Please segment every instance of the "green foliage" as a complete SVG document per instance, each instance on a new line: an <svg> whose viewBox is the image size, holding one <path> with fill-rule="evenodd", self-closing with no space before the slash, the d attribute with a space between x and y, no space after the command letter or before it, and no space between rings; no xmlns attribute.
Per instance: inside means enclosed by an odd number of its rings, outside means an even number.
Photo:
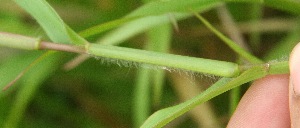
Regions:
<svg viewBox="0 0 300 128"><path fill-rule="evenodd" d="M81 44L86 44L86 41L75 33L74 31L67 26L54 10L45 0L15 0L15 2L33 16L37 21L43 28L51 40L58 43Z"/></svg>
<svg viewBox="0 0 300 128"><path fill-rule="evenodd" d="M136 35L146 31L152 28L153 27L170 22L170 15L168 14L163 14L165 15L155 16L145 17L137 19L133 21L127 23L115 30L109 33L99 40L98 39L97 43L108 45L116 45ZM173 14L174 18L178 20L183 19L188 17L190 15L184 14Z"/></svg>
<svg viewBox="0 0 300 128"><path fill-rule="evenodd" d="M14 1L2 1L0 8L0 44L7 47L0 48L0 52L6 56L0 56L0 87L4 87L10 83L15 82L15 85L0 94L0 125L4 127L12 127L25 126L32 127L36 125L48 127L140 127L162 127L171 122L177 123L177 118L205 102L214 102L214 98L234 88L270 74L280 74L289 73L287 56L299 38L299 25L297 17L300 13L300 3L294 0L181 0L145 0L143 5L141 1L133 0L122 2L115 0L105 0L100 2L95 0L79 1L14 0ZM249 46L253 53L248 52L231 39L227 37L219 26L214 10L223 4L227 5L234 17L245 18L237 20L237 24L243 33L249 37ZM34 50L40 49L42 40L41 36L46 36L51 40L47 41L69 48L81 48L85 53L97 58L85 61L74 69L68 72L61 70L63 64L74 58L74 54L52 51L41 52L31 51L20 51L7 48ZM182 75L178 77L189 77L191 82L185 83L187 88L198 79L203 85L208 82L212 85L207 89L191 99L186 101L181 100L184 94L174 94L173 89L166 85L172 85L174 81L169 77L177 73ZM280 28L281 24L286 24L286 20L282 20L273 28L263 29L269 25L263 24L271 16L275 19L283 19L290 18L293 22L293 29ZM203 73L222 77L213 84L209 78L200 79L192 73ZM70 8L79 12L89 12L72 19L73 12L69 12L65 4ZM222 110L226 115L218 114L217 121L222 116L228 116L229 110ZM250 63L236 61L235 55L246 60ZM267 17L262 15L263 7L268 7ZM210 34L204 26L214 33L220 40ZM249 13L251 17L246 17L239 10ZM50 47L51 50L64 50L64 48ZM248 9L241 6L232 6L232 4L253 7ZM75 30L86 28L77 34ZM35 28L41 27L45 33ZM91 43L83 39L89 37ZM195 124L183 123L183 126ZM9 5L14 9L4 8ZM162 69L169 71L166 75ZM12 33L18 33L25 36L20 36ZM79 23L74 21L85 19ZM171 24L175 28L172 33ZM124 46L110 46L108 45L120 45ZM224 106L231 104L227 102ZM128 2L133 4L123 4ZM22 9L28 13L23 13ZM66 23L70 22L70 27ZM261 23L261 27L256 26ZM187 120L184 116L182 120Z"/></svg>
<svg viewBox="0 0 300 128"><path fill-rule="evenodd" d="M6 128L16 127L19 123L20 119L24 116L22 116L29 104L32 100L38 88L45 79L54 72L58 63L59 56L50 54L57 54L59 53L49 52L43 56L40 56L43 58L39 58L36 63L37 66L32 67L31 71L29 72L28 73L24 79L24 82L20 85L21 87L18 91L16 95L16 99L14 104L13 104L4 126ZM45 56L48 59L44 59Z"/></svg>

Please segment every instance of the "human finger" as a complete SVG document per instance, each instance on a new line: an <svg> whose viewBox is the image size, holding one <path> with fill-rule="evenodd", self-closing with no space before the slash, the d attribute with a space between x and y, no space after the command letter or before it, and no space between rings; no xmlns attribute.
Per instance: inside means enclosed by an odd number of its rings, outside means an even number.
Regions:
<svg viewBox="0 0 300 128"><path fill-rule="evenodd" d="M258 80L252 84L242 98L235 112L231 118L228 124L228 128L241 128L239 127L248 128L281 128L290 127L290 122L288 102L288 87L289 79L288 75L271 75Z"/></svg>
<svg viewBox="0 0 300 128"><path fill-rule="evenodd" d="M297 45L296 45L291 54L289 62L290 70L290 76L289 93L289 105L290 109L291 127L294 128L300 128L300 43Z"/></svg>

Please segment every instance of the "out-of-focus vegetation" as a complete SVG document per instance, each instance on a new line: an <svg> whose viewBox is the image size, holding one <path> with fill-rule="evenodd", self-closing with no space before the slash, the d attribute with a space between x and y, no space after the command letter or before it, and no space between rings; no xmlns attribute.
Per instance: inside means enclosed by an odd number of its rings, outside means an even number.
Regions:
<svg viewBox="0 0 300 128"><path fill-rule="evenodd" d="M115 60L92 57L81 63L70 70L66 70L65 65L78 56L78 54L58 52L45 54L45 51L26 51L4 47L0 47L0 86L4 87L3 83L8 83L28 66L39 59L47 57L26 72L22 78L6 91L0 93L0 126L13 127L138 127L155 111L178 104L194 97L199 94L219 79L219 77L194 73L173 69L162 70L154 66L140 66L140 64L124 62ZM266 0L266 3L248 2L231 2L224 4L208 4L206 9L201 9L201 14L206 18L218 29L251 53L266 61L275 59L278 61L287 60L289 53L300 37L300 29L298 17L299 13L297 9L288 9L292 0L286 0L282 6L274 5ZM118 26L113 29L90 36L85 39L91 42L97 42L117 44L121 46L160 52L168 52L174 54L234 62L245 63L233 51L200 22L191 12L187 14L179 15L166 11L168 15L166 19L161 18L149 20L143 20ZM127 16L145 4L151 5L150 0L71 0L47 0L67 25L78 33L95 26ZM234 91L224 93L205 103L198 106L182 116L172 121L165 127L225 127L239 98L246 91L248 84ZM0 6L0 31L40 38L44 40L50 40L36 20L12 0L2 0ZM156 6L147 6L160 11ZM300 2L295 2L295 6L300 6ZM121 29L119 34L111 35Z"/></svg>

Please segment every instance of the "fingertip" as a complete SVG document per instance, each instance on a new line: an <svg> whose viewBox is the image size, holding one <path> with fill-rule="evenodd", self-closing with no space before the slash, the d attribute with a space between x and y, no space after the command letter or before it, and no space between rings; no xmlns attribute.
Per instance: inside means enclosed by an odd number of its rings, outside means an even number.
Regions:
<svg viewBox="0 0 300 128"><path fill-rule="evenodd" d="M254 127L258 128L271 127L279 127L277 128L285 127L289 127L290 121L289 115L288 98L288 81L289 83L288 75L272 75L263 78L254 82L247 91L244 95L239 104L227 127L229 128L244 127L248 128Z"/></svg>
<svg viewBox="0 0 300 128"><path fill-rule="evenodd" d="M290 112L291 126L292 128L296 127L300 127L300 88L300 43L298 43L294 48L290 56L289 63L290 68L290 72L289 97L289 108Z"/></svg>
<svg viewBox="0 0 300 128"><path fill-rule="evenodd" d="M290 68L290 83L292 87L294 95L296 96L300 96L300 43L298 43L294 48L290 56L289 64Z"/></svg>

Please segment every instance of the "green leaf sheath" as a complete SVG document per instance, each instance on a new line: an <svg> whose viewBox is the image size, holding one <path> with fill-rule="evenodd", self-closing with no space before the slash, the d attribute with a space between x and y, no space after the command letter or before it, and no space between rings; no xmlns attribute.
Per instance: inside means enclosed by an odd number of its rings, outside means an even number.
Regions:
<svg viewBox="0 0 300 128"><path fill-rule="evenodd" d="M141 63L151 64L153 65L162 66L162 68L177 68L185 70L206 73L211 74L219 76L230 77L234 77L239 75L239 70L238 65L234 63L214 60L199 58L182 56L163 53L153 52L142 50L112 46L104 45L90 44L88 48L87 49L87 53L93 55L108 58L124 60L136 62Z"/></svg>
<svg viewBox="0 0 300 128"><path fill-rule="evenodd" d="M7 46L13 48L29 50L37 50L39 46L40 42L40 39L28 37L20 35L12 34L8 33L0 32L0 45L5 46Z"/></svg>
<svg viewBox="0 0 300 128"><path fill-rule="evenodd" d="M287 61L282 61L278 62L270 62L266 64L266 68L268 68L268 74L284 74L289 73L289 62Z"/></svg>
<svg viewBox="0 0 300 128"><path fill-rule="evenodd" d="M241 65L240 68L241 72L247 71L249 69L253 67L260 66L258 67L264 68L264 71L265 69L268 75L277 74L285 74L289 73L289 61L270 61L270 62L262 64L246 65Z"/></svg>

